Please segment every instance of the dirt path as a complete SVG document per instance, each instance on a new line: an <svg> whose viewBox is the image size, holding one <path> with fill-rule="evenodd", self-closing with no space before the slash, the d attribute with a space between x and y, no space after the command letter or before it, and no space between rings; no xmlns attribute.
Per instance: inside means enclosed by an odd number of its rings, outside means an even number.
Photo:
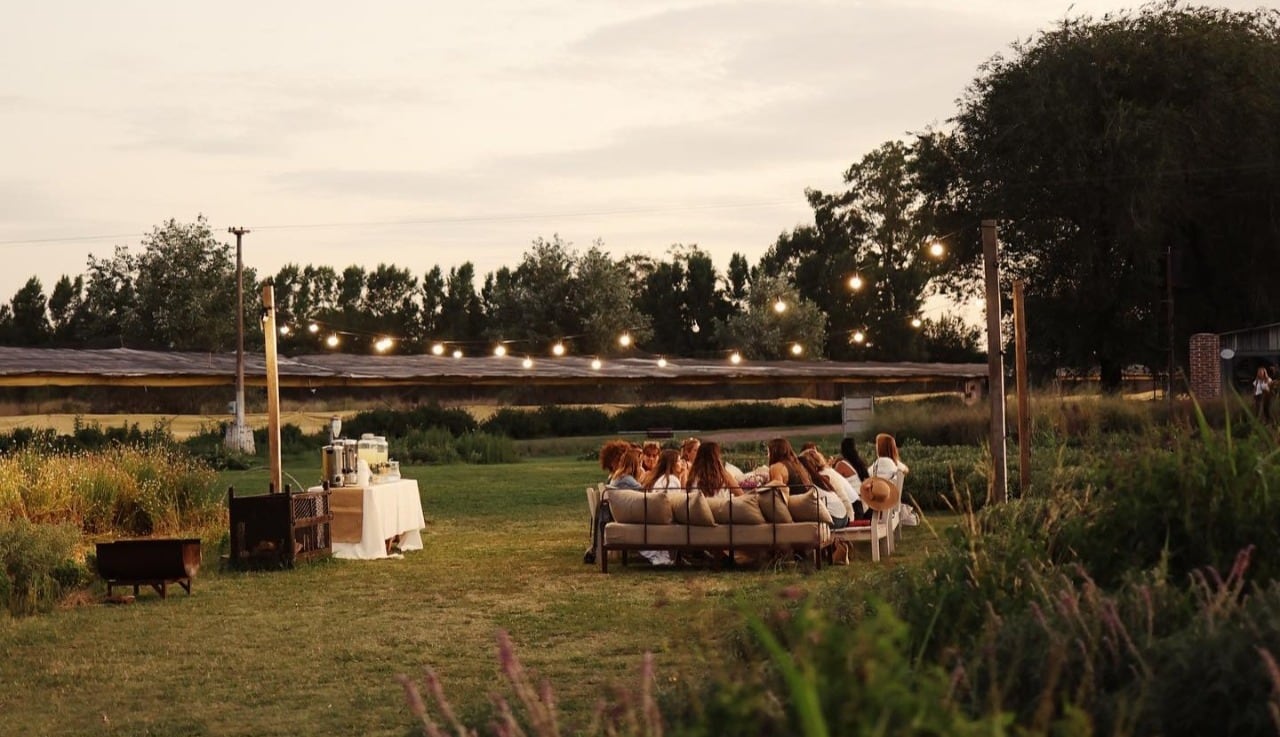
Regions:
<svg viewBox="0 0 1280 737"><path fill-rule="evenodd" d="M700 433L696 436L703 440L713 440L720 443L735 443L739 442L764 441L780 436L790 438L801 436L830 435L840 435L842 431L842 425L830 425L778 428L756 428L737 430L725 430Z"/></svg>

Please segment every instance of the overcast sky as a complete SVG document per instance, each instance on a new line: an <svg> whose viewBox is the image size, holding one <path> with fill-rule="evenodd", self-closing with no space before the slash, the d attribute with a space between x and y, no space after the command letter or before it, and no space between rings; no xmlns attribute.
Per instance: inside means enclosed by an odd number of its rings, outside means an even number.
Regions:
<svg viewBox="0 0 1280 737"><path fill-rule="evenodd" d="M699 244L722 271L735 250L755 261L780 232L811 221L804 188L835 189L846 167L878 144L946 121L981 62L1069 13L1099 13L1136 3L1055 0L706 2L701 0L471 0L467 2L69 2L7 3L0 37L0 246L9 266L0 271L0 297L5 301L33 274L50 290L60 274L83 274L88 255L106 256L170 217L189 222L202 212L224 238L227 226L246 225L245 261L265 274L287 263L410 267L415 275L472 261L480 274L517 263L533 238L557 233L581 250L598 238L614 256L637 251L660 255L673 243ZM1232 8L1258 8L1259 2L1227 2Z"/></svg>

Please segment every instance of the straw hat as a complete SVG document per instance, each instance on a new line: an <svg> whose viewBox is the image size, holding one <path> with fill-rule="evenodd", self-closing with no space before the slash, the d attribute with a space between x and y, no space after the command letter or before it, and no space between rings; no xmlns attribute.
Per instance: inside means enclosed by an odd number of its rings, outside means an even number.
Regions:
<svg viewBox="0 0 1280 737"><path fill-rule="evenodd" d="M864 505L871 509L878 511L886 511L895 507L900 503L901 493L897 486L890 481L880 477L871 477L862 483L859 490L860 497Z"/></svg>

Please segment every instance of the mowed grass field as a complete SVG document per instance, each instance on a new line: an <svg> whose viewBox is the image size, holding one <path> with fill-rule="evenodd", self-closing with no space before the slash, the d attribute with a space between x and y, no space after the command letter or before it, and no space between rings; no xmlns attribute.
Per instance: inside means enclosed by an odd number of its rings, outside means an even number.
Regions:
<svg viewBox="0 0 1280 737"><path fill-rule="evenodd" d="M734 668L726 641L736 635L743 612L765 612L785 586L815 587L839 580L866 578L873 569L868 550L861 547L852 565L812 571L789 564L757 570L652 569L639 562L604 575L581 561L588 539L584 488L602 475L593 462L564 458L495 466L408 467L402 473L420 483L427 523L423 549L398 560L321 562L286 571L240 573L219 570L217 530L204 536L204 564L189 596L174 586L167 601L148 591L130 605L87 603L45 615L0 621L0 735L407 735L414 726L394 675L436 668L452 701L471 725L484 725L491 713L490 693L504 690L496 660L494 634L508 630L526 667L550 681L569 724L585 724L596 702L614 686L633 690L642 652L655 652L660 689L670 689L713 668ZM880 566L913 565L936 543L924 527L906 530L898 555ZM222 482L244 492L265 489L266 472L259 470L223 474ZM319 475L315 457L285 462L285 472L304 481Z"/></svg>

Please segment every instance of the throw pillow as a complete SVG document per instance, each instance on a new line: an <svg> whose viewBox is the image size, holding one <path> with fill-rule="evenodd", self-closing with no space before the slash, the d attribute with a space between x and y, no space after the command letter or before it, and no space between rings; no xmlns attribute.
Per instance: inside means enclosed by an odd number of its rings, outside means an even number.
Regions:
<svg viewBox="0 0 1280 737"><path fill-rule="evenodd" d="M699 492L688 493L681 491L667 492L667 497L676 523L697 526L715 526L716 522L708 502L708 498Z"/></svg>
<svg viewBox="0 0 1280 737"><path fill-rule="evenodd" d="M622 489L609 489L606 493L613 519L620 523L665 525L673 522L671 506L663 493L647 493L642 491Z"/></svg>
<svg viewBox="0 0 1280 737"><path fill-rule="evenodd" d="M793 522L823 522L830 525L833 521L824 499L817 488L812 488L802 494L790 495L786 499Z"/></svg>
<svg viewBox="0 0 1280 737"><path fill-rule="evenodd" d="M761 511L758 496L750 492L741 496L729 497L722 496L709 499L708 502L714 519L718 524L751 525L764 525L766 521Z"/></svg>
<svg viewBox="0 0 1280 737"><path fill-rule="evenodd" d="M790 523L794 521L788 506L787 495L787 489L778 487L767 487L757 492L760 510L766 521L772 523Z"/></svg>

